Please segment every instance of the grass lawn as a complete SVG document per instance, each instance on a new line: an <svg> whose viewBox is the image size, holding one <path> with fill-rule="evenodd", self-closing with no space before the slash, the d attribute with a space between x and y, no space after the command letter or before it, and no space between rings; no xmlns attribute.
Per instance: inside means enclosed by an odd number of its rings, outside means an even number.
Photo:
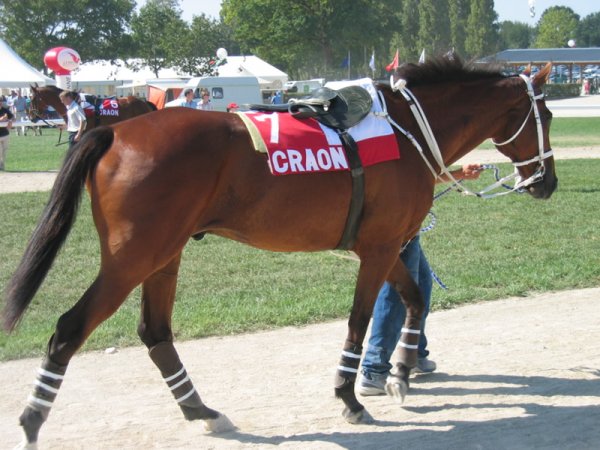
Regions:
<svg viewBox="0 0 600 450"><path fill-rule="evenodd" d="M586 117L584 118L554 118L551 125L550 140L553 148L583 147L596 146L600 146L600 117ZM482 144L479 148L490 149L496 148L489 140Z"/></svg>
<svg viewBox="0 0 600 450"><path fill-rule="evenodd" d="M485 201L452 193L440 198L433 207L438 219L437 228L423 236L423 245L434 270L450 288L446 291L434 287L433 309L448 308L463 303L545 291L598 286L600 282L600 219L596 207L600 184L596 174L600 172L600 160L558 160L556 164L560 188L549 201L535 201L527 195L512 195ZM344 252L298 253L268 253L213 236L208 236L200 242L190 241L185 250L181 268L173 324L177 339L188 339L211 335L224 335L290 325L299 325L347 317L350 310L358 263L341 257ZM99 254L96 232L92 222L89 204L84 196L81 211L71 235L19 328L12 336L0 334L0 360L43 354L58 317L74 304L95 277L98 269ZM48 193L0 194L0 288L4 287L22 255L23 250L48 197ZM58 130L44 130L44 136L11 137L7 166L8 171L41 171L58 169L67 145L57 146ZM99 327L86 344L85 350L140 344L135 331L139 314L139 292L135 291L115 315ZM584 119L559 118L553 121L553 141L580 146L600 145L600 118ZM474 189L491 179L490 175L469 186ZM510 166L500 165L505 174L511 170Z"/></svg>

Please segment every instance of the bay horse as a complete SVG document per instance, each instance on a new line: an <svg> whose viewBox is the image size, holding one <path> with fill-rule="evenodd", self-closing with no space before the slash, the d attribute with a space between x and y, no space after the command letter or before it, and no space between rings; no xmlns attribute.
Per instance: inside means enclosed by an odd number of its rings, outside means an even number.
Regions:
<svg viewBox="0 0 600 450"><path fill-rule="evenodd" d="M73 223L84 184L90 196L93 218L100 239L101 261L97 277L76 304L59 318L20 422L26 435L25 445L33 446L53 404L71 358L99 324L111 316L136 286L142 284L141 317L137 331L187 420L202 420L210 431L228 430L233 426L226 416L204 405L174 347L171 318L182 251L190 237L207 232L271 251L320 251L336 248L345 225L352 189L350 172L271 176L264 154L255 152L249 133L238 114L170 108L88 132L66 155L48 202L21 261L7 287L3 323L8 331L17 325L50 268ZM419 65L401 66L388 85L376 85L402 153L402 158L365 167L365 191L361 225L351 247L361 260L346 337L335 378L335 395L344 402L343 416L349 423L370 423L371 417L356 398L354 387L366 331L377 293L386 279L398 290L407 309L399 361L388 381L386 391L400 402L407 390L410 371L416 364L416 347L424 305L418 289L399 257L403 245L417 233L431 206L436 176L487 138L493 138L498 150L512 160L520 178L519 187L538 199L550 198L557 185L549 137L551 115L540 92L550 73L550 63L532 78L464 64L458 59L438 58ZM417 102L422 114L420 120L413 112Z"/></svg>
<svg viewBox="0 0 600 450"><path fill-rule="evenodd" d="M133 96L119 97L115 99L118 105L119 115L96 115L94 120L87 120L85 132L99 126L106 126L144 114L157 110L156 106L152 103L144 99ZM33 120L37 120L42 119L42 113L51 105L67 124L66 109L59 96L63 89L51 85L41 87L35 86L30 86L32 91L31 104L31 114Z"/></svg>

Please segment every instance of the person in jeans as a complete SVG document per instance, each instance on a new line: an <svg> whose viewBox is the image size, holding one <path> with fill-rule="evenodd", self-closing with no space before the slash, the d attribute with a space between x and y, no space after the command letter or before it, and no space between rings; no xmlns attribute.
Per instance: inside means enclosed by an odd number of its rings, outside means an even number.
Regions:
<svg viewBox="0 0 600 450"><path fill-rule="evenodd" d="M405 305L401 301L400 296L390 283L385 282L378 295L373 311L371 333L358 382L358 393L363 396L378 395L386 395L385 388L386 380L392 368L390 361L392 355L399 340L406 315ZM399 256L419 288L425 304L421 325L421 331L417 353L417 366L413 369L413 373L430 373L437 369L436 363L428 358L429 354L425 332L426 319L429 312L432 288L432 275L430 266L420 244L420 238L418 235L410 241L402 251ZM452 175L457 179L478 179L482 166L478 164L468 164L459 169L452 171Z"/></svg>

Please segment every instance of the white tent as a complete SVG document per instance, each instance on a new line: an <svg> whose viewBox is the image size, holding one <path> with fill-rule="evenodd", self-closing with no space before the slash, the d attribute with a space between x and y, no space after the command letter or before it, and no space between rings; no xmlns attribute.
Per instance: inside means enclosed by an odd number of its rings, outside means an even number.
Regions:
<svg viewBox="0 0 600 450"><path fill-rule="evenodd" d="M17 54L4 40L0 39L0 88L26 88L35 83L39 85L56 85L55 81L37 70L30 65Z"/></svg>
<svg viewBox="0 0 600 450"><path fill-rule="evenodd" d="M122 60L117 60L113 62L100 60L88 62L83 64L71 74L72 86L75 89L100 95L124 95L123 92L116 91L127 87L146 85L146 80L152 80L156 79L155 73L146 66L142 66L139 70L135 70L131 67L139 64L139 60L131 59L126 62ZM178 73L173 69L161 69L159 72L159 78L178 79L188 79L191 77Z"/></svg>
<svg viewBox="0 0 600 450"><path fill-rule="evenodd" d="M254 76L258 78L261 90L278 90L282 89L284 84L288 81L288 75L260 58L253 55L247 56L228 56L226 63L218 67L219 76Z"/></svg>
<svg viewBox="0 0 600 450"><path fill-rule="evenodd" d="M74 89L101 95L111 95L120 94L129 88L155 82L157 79L154 73L146 66L136 71L130 68L133 62L139 64L139 60L131 59L126 62L118 60L113 63L106 61L94 61L83 64L71 74L72 85ZM257 77L262 90L280 90L288 79L288 75L256 56L249 56L228 56L226 63L217 69L220 76L252 76ZM180 73L171 68L160 69L158 79L182 79L186 80L190 78L189 74Z"/></svg>
<svg viewBox="0 0 600 450"><path fill-rule="evenodd" d="M126 82L130 83L137 80L155 79L156 77L153 71L147 66L143 66L138 70L134 70L132 67L139 64L139 60L131 59L126 62L122 60L117 60L113 63L106 61L100 60L84 63L72 73L72 81L79 83L88 83L101 81L122 84L122 82ZM158 78L190 78L184 74L178 74L174 69L160 69Z"/></svg>

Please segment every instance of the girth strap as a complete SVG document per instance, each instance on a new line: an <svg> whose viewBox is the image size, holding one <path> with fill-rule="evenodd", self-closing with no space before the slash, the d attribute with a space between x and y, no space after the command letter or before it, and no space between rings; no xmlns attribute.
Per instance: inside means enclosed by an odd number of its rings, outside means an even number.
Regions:
<svg viewBox="0 0 600 450"><path fill-rule="evenodd" d="M358 148L357 144L350 134L345 130L336 130L342 142L350 168L352 180L352 193L350 206L344 230L340 241L337 246L337 249L347 250L352 248L354 245L362 217L364 201L364 188L365 184L364 177L364 169L358 153Z"/></svg>

